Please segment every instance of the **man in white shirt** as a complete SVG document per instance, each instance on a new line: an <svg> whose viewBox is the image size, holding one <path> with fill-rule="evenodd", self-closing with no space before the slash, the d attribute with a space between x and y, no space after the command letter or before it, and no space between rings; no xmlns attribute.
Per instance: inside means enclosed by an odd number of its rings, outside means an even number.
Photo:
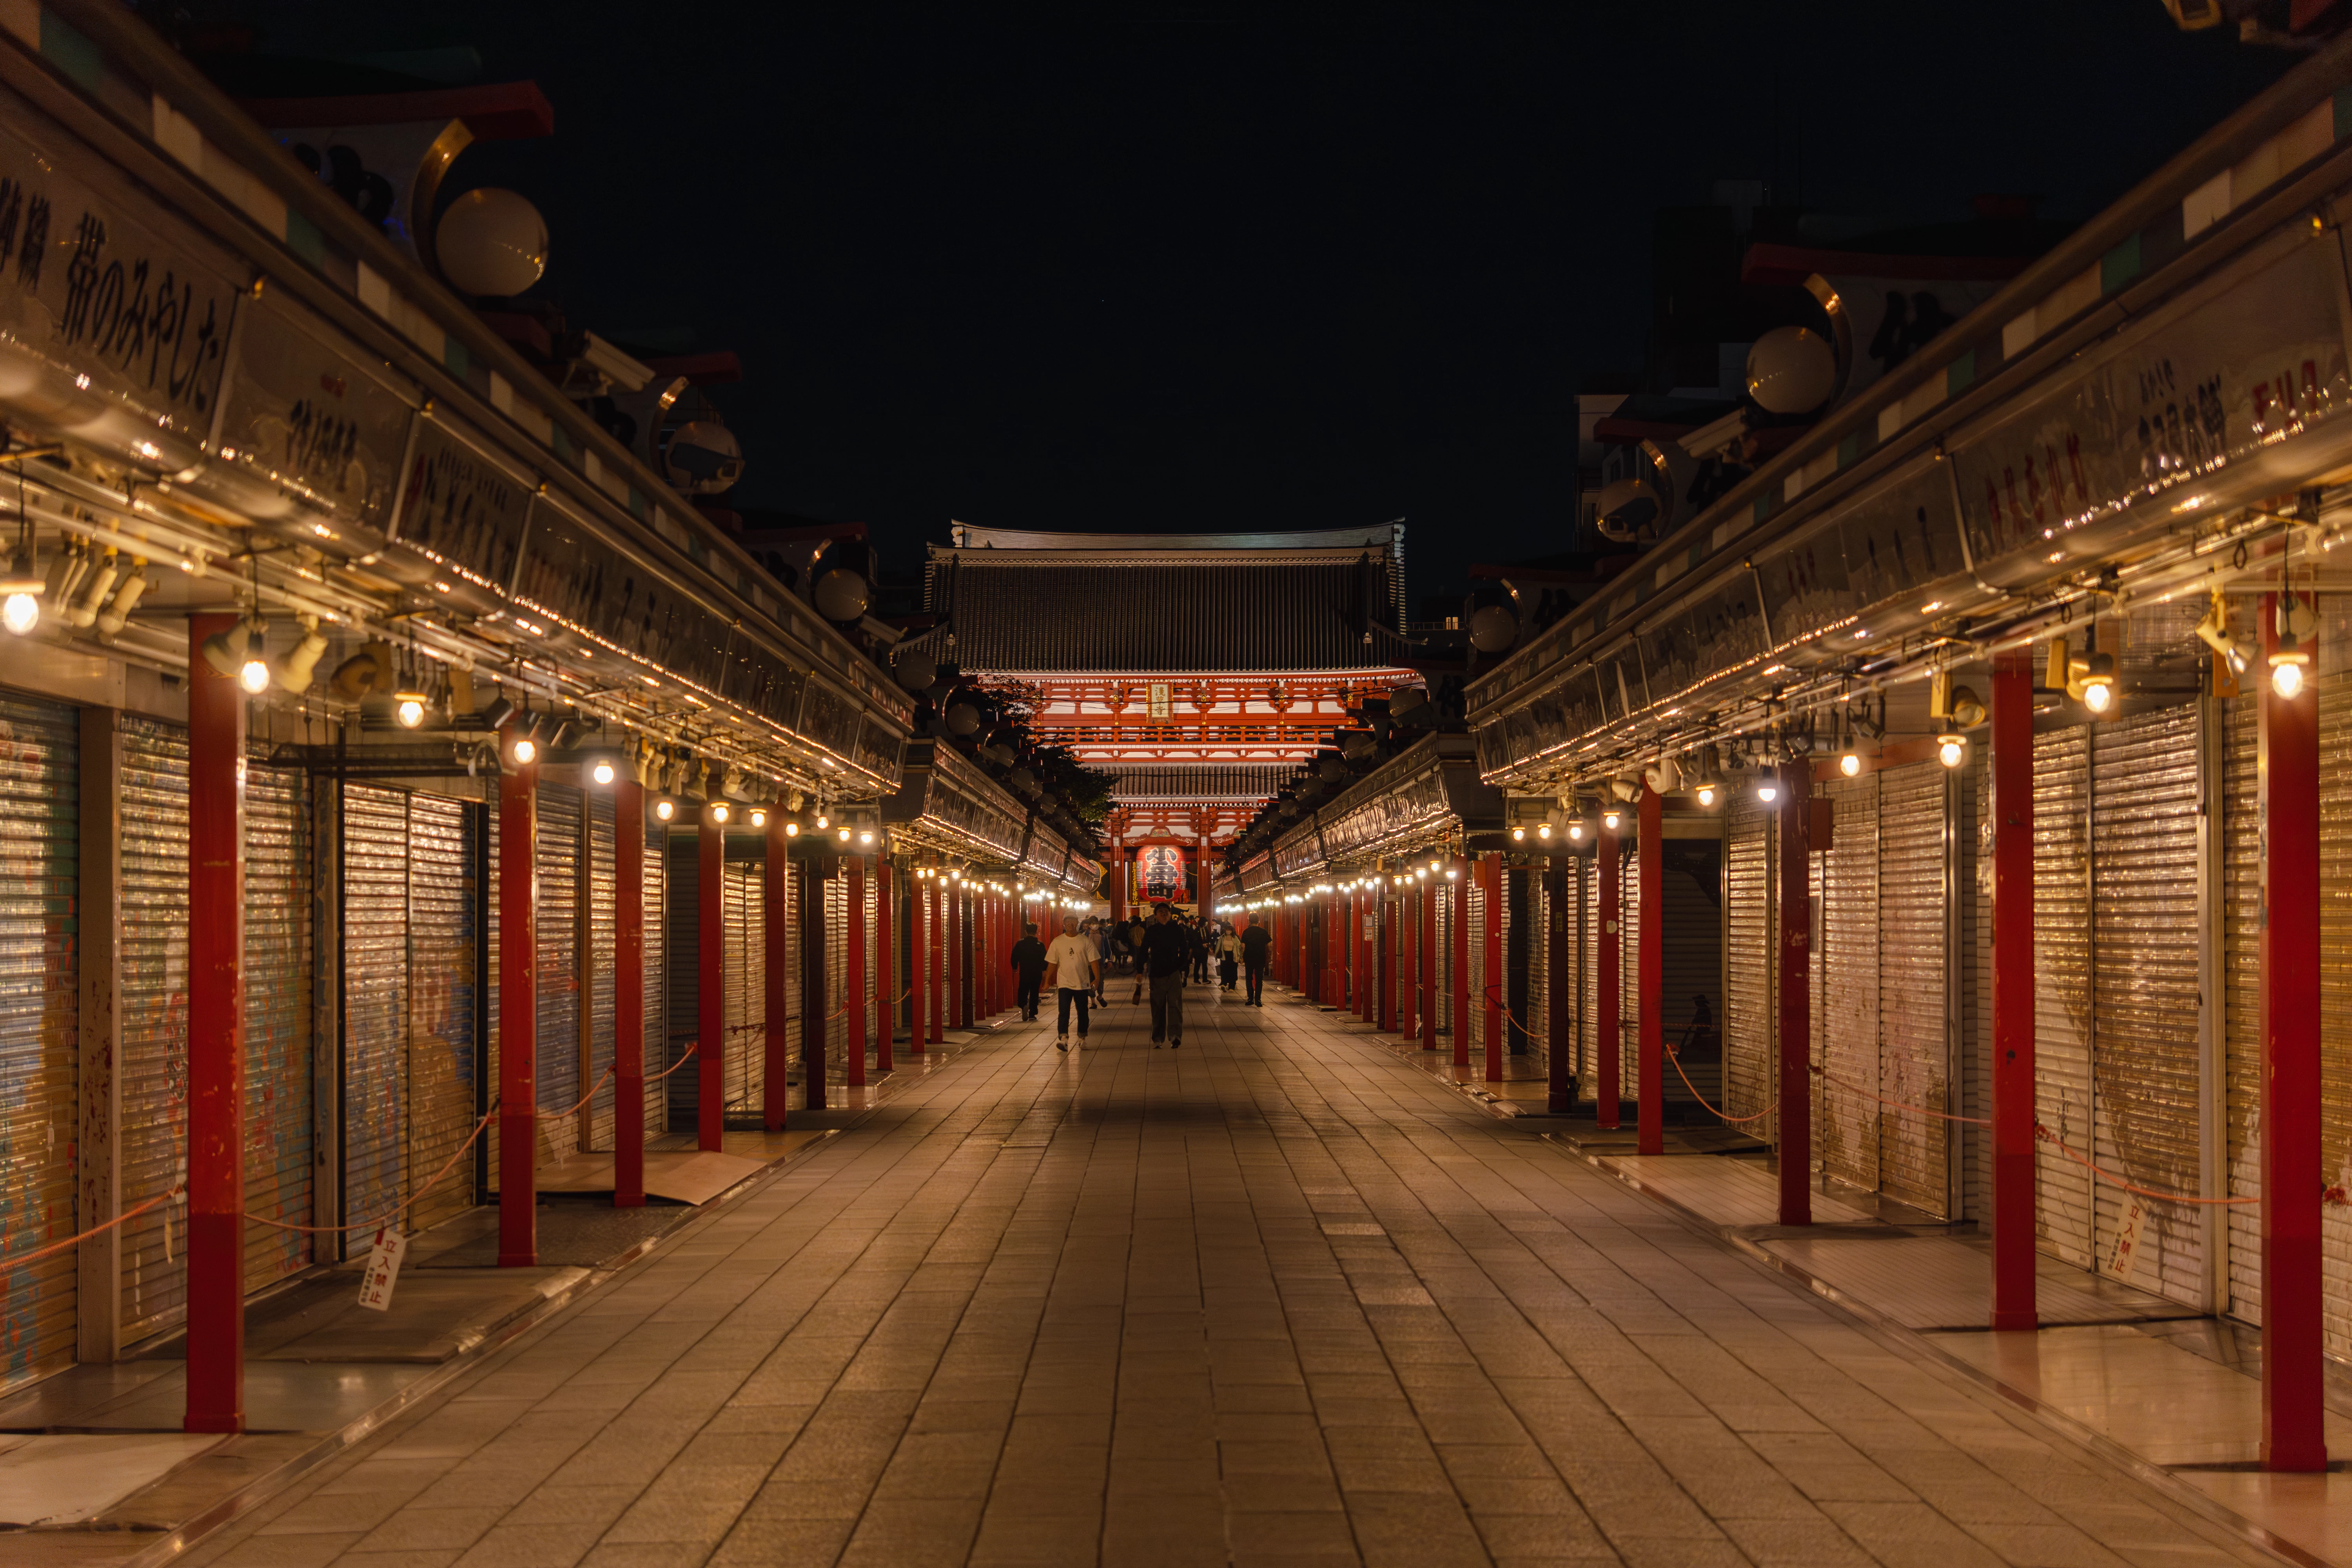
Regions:
<svg viewBox="0 0 2352 1568"><path fill-rule="evenodd" d="M1088 1033L1088 1008L1098 982L1098 952L1095 944L1078 934L1076 916L1065 914L1061 932L1046 949L1046 984L1055 988L1057 994L1057 1048L1066 1053L1069 1044L1070 1013L1075 1003L1077 1016L1077 1037L1083 1043Z"/></svg>

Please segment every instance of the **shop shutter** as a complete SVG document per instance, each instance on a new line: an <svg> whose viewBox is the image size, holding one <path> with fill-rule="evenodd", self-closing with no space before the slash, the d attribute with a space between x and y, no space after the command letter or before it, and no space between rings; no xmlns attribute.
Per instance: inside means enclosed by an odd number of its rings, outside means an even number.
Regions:
<svg viewBox="0 0 2352 1568"><path fill-rule="evenodd" d="M2323 1174L2331 1184L2352 1184L2352 676L2335 669L2347 647L2347 598L2332 595L2322 600L2321 667L2330 669L2316 683L2319 708L2320 750L2322 1000L2321 1074ZM2326 1351L2338 1359L2352 1354L2352 1211L2338 1205L2322 1206L2323 1329Z"/></svg>
<svg viewBox="0 0 2352 1568"><path fill-rule="evenodd" d="M2088 727L2076 725L2037 734L2034 743L2034 797L2036 1119L2077 1152L2092 1147L2090 1033L2091 1029ZM2037 1142L2036 1200L2038 1241L2044 1251L2081 1268L2093 1267L2093 1200L2090 1173L2047 1142Z"/></svg>
<svg viewBox="0 0 2352 1568"><path fill-rule="evenodd" d="M1880 1092L1880 849L1878 840L1878 796L1882 773L1874 772L1858 778L1832 780L1822 790L1834 809L1833 849L1815 857L1821 883L1817 919L1820 942L1817 961L1815 1057L1823 1068L1815 1122L1817 1152L1827 1175L1872 1192L1880 1185L1880 1106L1867 1096Z"/></svg>
<svg viewBox="0 0 2352 1568"><path fill-rule="evenodd" d="M877 927L876 916L878 901L879 876L887 874L887 865L877 858L868 859L859 918L865 928L863 994L866 999L866 1038L856 1047L870 1054L877 1029L887 1016L877 1001L881 944L888 937ZM1008 966L1011 942L1019 939L1026 905L1015 901L1008 923L1008 941L1000 947L998 963Z"/></svg>
<svg viewBox="0 0 2352 1568"><path fill-rule="evenodd" d="M763 1101L765 1055L765 925L761 864L731 860L725 865L726 1066L726 1106L730 1110L758 1109Z"/></svg>
<svg viewBox="0 0 2352 1568"><path fill-rule="evenodd" d="M821 883L824 918L823 953L825 993L823 1002L827 1076L832 1084L842 1082L847 1033L845 932L848 914L845 884L838 860L828 862L828 873ZM978 928L979 900L967 900L963 911L966 938L963 991L971 1000L971 1013L976 1020L982 1006L977 965L986 963L985 949Z"/></svg>
<svg viewBox="0 0 2352 1568"><path fill-rule="evenodd" d="M1641 1078L1642 1051L1639 944L1642 921L1638 856L1630 836L1621 842L1626 852L1621 859L1619 956L1619 1044L1621 1092L1628 1102L1638 1101ZM1672 1072L1660 1062L1662 1075L1672 1078Z"/></svg>
<svg viewBox="0 0 2352 1568"><path fill-rule="evenodd" d="M1580 1009L1577 1034L1579 1056L1578 1078L1580 1100L1598 1101L1598 971L1600 946L1599 916L1599 859L1596 853L1580 859L1580 920L1579 930L1579 985Z"/></svg>
<svg viewBox="0 0 2352 1568"><path fill-rule="evenodd" d="M178 726L126 715L122 722L121 844L121 1192L125 1209L169 1192L177 1184L186 1144L188 777L185 731ZM134 1340L176 1321L184 1304L184 1224L182 1205L167 1203L123 1226L123 1332Z"/></svg>
<svg viewBox="0 0 2352 1568"><path fill-rule="evenodd" d="M1475 1059L1485 1045L1486 989L1490 978L1486 972L1486 932L1489 903L1479 862L1474 858L1466 869L1461 903L1467 923L1467 985L1465 993L1469 1015L1463 1022L1470 1053Z"/></svg>
<svg viewBox="0 0 2352 1568"><path fill-rule="evenodd" d="M1549 862L1539 860L1531 868L1518 873L1527 906L1523 951L1526 1005L1521 1020L1522 1031L1514 1035L1513 1044L1530 1057L1532 1065L1548 1062L1549 1003L1549 970L1554 908L1550 891Z"/></svg>
<svg viewBox="0 0 2352 1568"><path fill-rule="evenodd" d="M645 975L644 993L643 1058L648 1081L675 1061L667 1037L667 900L666 828L656 820L625 829L638 833L642 856L641 886ZM681 1072L657 1084L649 1082L645 1093L643 1119L646 1131L657 1133L667 1128L664 1090Z"/></svg>
<svg viewBox="0 0 2352 1568"><path fill-rule="evenodd" d="M1692 1096L1682 1077L1685 1073L1711 1104L1721 1105L1722 924L1719 847L1699 839L1670 839L1663 873L1664 915L1662 933L1662 1025L1665 1039L1682 1052L1683 1075L1667 1063L1660 1064L1667 1100L1687 1103ZM1702 1028L1696 1024L1702 1016L1710 1021Z"/></svg>
<svg viewBox="0 0 2352 1568"><path fill-rule="evenodd" d="M314 1086L312 1058L313 852L309 780L301 771L248 765L246 777L244 939L247 1083L244 1170L247 1212L296 1225L313 1225ZM258 1289L313 1261L311 1235L248 1223L244 1236L245 1286Z"/></svg>
<svg viewBox="0 0 2352 1568"><path fill-rule="evenodd" d="M79 715L76 710L0 692L0 1263L77 1231L75 1152L78 1136L79 808ZM72 1357L76 1337L76 1258L70 1249L35 1265L5 1268L5 1296L0 1300L0 1384Z"/></svg>
<svg viewBox="0 0 2352 1568"><path fill-rule="evenodd" d="M538 791L539 821L535 861L539 880L536 952L537 1100L541 1112L561 1111L575 1104L583 1094L579 930L583 815L582 791L571 786L542 783ZM541 1159L563 1157L580 1146L579 1119L541 1121Z"/></svg>
<svg viewBox="0 0 2352 1568"><path fill-rule="evenodd" d="M403 792L352 783L343 788L342 835L343 949L342 992L344 1016L342 1078L344 1167L341 1225L381 1220L405 1200L404 1158L409 1140L408 1036L410 1022L408 796Z"/></svg>
<svg viewBox="0 0 2352 1568"><path fill-rule="evenodd" d="M409 986L407 1147L404 1197L413 1203L405 1222L408 1231L425 1230L471 1207L475 1194L470 1156L428 1190L424 1188L465 1142L478 1117L475 1062L476 1018L482 994L477 977L478 873L476 856L483 808L432 794L408 796L408 942Z"/></svg>
<svg viewBox="0 0 2352 1568"><path fill-rule="evenodd" d="M615 870L616 819L614 796L602 790L586 793L587 844L584 971L587 1005L585 1070L589 1086L604 1082L590 1100L584 1134L588 1149L612 1150L616 1089L607 1077L614 1065L614 990L617 934Z"/></svg>
<svg viewBox="0 0 2352 1568"><path fill-rule="evenodd" d="M1775 903L1771 884L1770 814L1753 799L1752 790L1738 789L1727 809L1726 958L1724 1026L1725 1108L1732 1116L1754 1116L1773 1103L1775 1021L1772 1014L1774 943L1769 930ZM1777 1139L1777 1117L1768 1116L1747 1126L1758 1137Z"/></svg>
<svg viewBox="0 0 2352 1568"><path fill-rule="evenodd" d="M1938 1113L1957 1110L1948 1018L1947 769L1930 760L1882 771L1879 776L1880 1095ZM1951 1203L1948 1123L1937 1117L1882 1105L1879 1129L1880 1191L1934 1215L1946 1215Z"/></svg>
<svg viewBox="0 0 2352 1568"><path fill-rule="evenodd" d="M2099 1163L2141 1185L2194 1192L2199 1182L2199 715L2195 704L2179 704L2094 727L2092 796L2094 1121ZM2179 1205L2147 1204L2132 1283L2192 1306L2203 1299L2202 1215ZM2094 1257L2105 1271L2134 1197L2105 1183L2097 1187Z"/></svg>

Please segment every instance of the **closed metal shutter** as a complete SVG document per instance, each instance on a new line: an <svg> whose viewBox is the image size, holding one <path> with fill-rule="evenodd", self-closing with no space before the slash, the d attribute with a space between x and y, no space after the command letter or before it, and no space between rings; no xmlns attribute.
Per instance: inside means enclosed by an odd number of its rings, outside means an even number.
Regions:
<svg viewBox="0 0 2352 1568"><path fill-rule="evenodd" d="M1881 1092L1879 1047L1880 1005L1878 793L1881 774L1874 773L1854 779L1832 780L1821 792L1834 804L1833 849L1816 858L1820 884L1815 1054L1824 1071L1816 1114L1816 1148L1826 1174L1866 1190L1876 1190L1880 1178L1880 1106L1867 1096Z"/></svg>
<svg viewBox="0 0 2352 1568"><path fill-rule="evenodd" d="M1932 760L1885 770L1879 776L1880 1095L1937 1113L1956 1109L1947 1014L1948 958L1947 820L1948 769ZM1939 1118L1882 1105L1879 1128L1880 1191L1932 1215L1944 1215L1951 1204L1948 1123Z"/></svg>
<svg viewBox="0 0 2352 1568"><path fill-rule="evenodd" d="M866 1038L855 1048L871 1054L876 1030L887 1015L877 1003L881 943L887 938L876 928L878 887L878 860L870 863L866 873L859 918L865 927L863 994L866 999ZM1000 946L999 963L1009 966L1010 942L1019 940L1025 905L1015 902L1007 921L1007 941Z"/></svg>
<svg viewBox="0 0 2352 1568"><path fill-rule="evenodd" d="M848 915L845 885L838 861L834 861L822 883L824 929L823 952L825 994L822 1003L828 1076L838 1084L845 1058L847 1026L845 1005L846 995L845 922ZM977 966L988 959L979 929L979 900L968 900L964 911L966 960L962 984L975 1018L981 1010L982 991Z"/></svg>
<svg viewBox="0 0 2352 1568"><path fill-rule="evenodd" d="M488 781L482 832L486 842L485 864L489 885L485 901L486 920L481 994L486 1015L484 1025L485 1054L482 1070L488 1075L489 1104L499 1105L502 1089L500 1072L500 987L501 858L502 816L497 780ZM494 1116L483 1135L478 1169L487 1173L482 1188L486 1194L496 1183L499 1166L500 1117Z"/></svg>
<svg viewBox="0 0 2352 1568"><path fill-rule="evenodd" d="M408 797L408 939L409 990L407 1151L403 1198L414 1201L404 1228L420 1231L467 1210L474 1200L472 1172L460 1167L419 1197L420 1184L431 1180L465 1142L477 1118L474 1058L477 1009L481 998L477 974L478 874L476 858L482 808L437 795L420 794Z"/></svg>
<svg viewBox="0 0 2352 1568"><path fill-rule="evenodd" d="M581 791L560 784L541 784L538 792L539 818L535 861L539 882L536 954L537 1097L541 1111L563 1111L582 1099L582 1027L579 959L579 921L583 811ZM575 1119L561 1122L543 1121L540 1123L541 1158L562 1157L580 1146L579 1121Z"/></svg>
<svg viewBox="0 0 2352 1568"><path fill-rule="evenodd" d="M244 940L247 1085L245 1137L246 1211L294 1225L313 1225L314 1091L312 1060L312 837L308 777L299 771L248 765L246 775ZM245 1232L244 1275L247 1290L260 1289L313 1261L313 1238L306 1234L248 1222Z"/></svg>
<svg viewBox="0 0 2352 1568"><path fill-rule="evenodd" d="M1535 868L1519 873L1528 908L1525 939L1526 1008L1520 1022L1524 1032L1513 1035L1513 1047L1523 1050L1538 1064L1548 1062L1549 1003L1549 967L1555 910L1549 886L1550 879L1546 863L1538 861Z"/></svg>
<svg viewBox="0 0 2352 1568"><path fill-rule="evenodd" d="M665 855L667 830L656 819L628 827L640 836L642 854L642 910L645 971L643 1057L647 1079L666 1069L674 1059L665 1026L667 1008L667 869ZM643 1121L646 1131L658 1132L667 1128L664 1089L684 1071L659 1084L649 1084L644 1095Z"/></svg>
<svg viewBox="0 0 2352 1568"><path fill-rule="evenodd" d="M726 1104L730 1110L757 1109L763 1101L765 1056L765 929L762 868L758 862L730 861L725 864L724 892L725 939Z"/></svg>
<svg viewBox="0 0 2352 1568"><path fill-rule="evenodd" d="M2336 671L2316 681L2320 727L2322 1005L2321 1071L2323 1173L2331 1184L2352 1184L2352 901L2344 895L2352 886L2352 677ZM2326 1350L2338 1358L2352 1354L2352 1211L2335 1205L2322 1207L2323 1330ZM2345 599L2333 596L2323 602L2325 648L2341 657ZM2325 650L2320 657L2327 664L2337 662Z"/></svg>
<svg viewBox="0 0 2352 1568"><path fill-rule="evenodd" d="M2094 983L2095 1121L2098 1163L2142 1185L2194 1192L2200 1180L2198 863L2200 720L2194 703L2139 714L2093 729ZM2203 1298L2202 1215L2184 1205L2148 1203L2132 1282L2192 1306ZM2096 1191L2095 1258L2105 1269L2135 1197L2103 1183Z"/></svg>
<svg viewBox="0 0 2352 1568"><path fill-rule="evenodd" d="M1578 1031L1580 1100L1598 1101L1598 970L1600 948L1600 861L1597 854L1585 857L1580 862L1580 879L1581 921L1579 930L1579 980L1580 1011Z"/></svg>
<svg viewBox="0 0 2352 1568"><path fill-rule="evenodd" d="M2036 735L2034 744L2035 1047L2036 1119L2077 1152L2092 1147L2090 1037L2091 1031L2088 729L2078 724ZM2093 1197L2090 1173L2046 1142L2037 1142L2036 1199L2037 1236L2042 1249L2078 1268L2093 1267Z"/></svg>
<svg viewBox="0 0 2352 1568"><path fill-rule="evenodd" d="M77 1231L75 1162L79 1052L76 911L79 908L79 715L73 709L0 693L0 1263ZM36 1265L6 1268L0 1304L0 1383L72 1356L76 1339L76 1257L69 1249Z"/></svg>
<svg viewBox="0 0 2352 1568"><path fill-rule="evenodd" d="M1720 847L1699 839L1669 839L1663 877L1664 915L1662 935L1662 1025L1665 1038L1681 1052L1682 1074L1666 1063L1660 1064L1666 1100L1687 1103L1692 1094L1682 1079L1685 1074L1710 1103L1721 1105L1722 929Z"/></svg>
<svg viewBox="0 0 2352 1568"><path fill-rule="evenodd" d="M585 1146L592 1149L613 1149L615 1087L607 1077L614 1063L614 988L617 933L615 869L615 800L610 794L593 790L585 795L588 847L584 929L586 941L583 960L587 1004L585 1069L589 1085L604 1082L592 1098L586 1116Z"/></svg>
<svg viewBox="0 0 2352 1568"><path fill-rule="evenodd" d="M187 1140L187 886L188 787L186 739L181 727L128 716L123 720L121 805L121 1202L125 1209L170 1192L178 1183ZM122 1324L126 1339L137 1338L174 1321L184 1304L184 1227L182 1205L168 1203L124 1224Z"/></svg>
<svg viewBox="0 0 2352 1568"><path fill-rule="evenodd" d="M403 792L352 783L344 786L342 820L343 959L342 1116L344 1161L341 1224L355 1225L380 1218L399 1205L407 1195L404 1175L408 1142L410 984L408 795Z"/></svg>
<svg viewBox="0 0 2352 1568"><path fill-rule="evenodd" d="M1770 815L1754 800L1752 790L1736 790L1727 811L1724 1029L1725 1109L1733 1116L1754 1116L1773 1103L1775 1021L1772 1015L1774 944L1769 930L1775 901L1771 892ZM1777 1141L1777 1116L1768 1116L1747 1126L1758 1137Z"/></svg>
<svg viewBox="0 0 2352 1568"><path fill-rule="evenodd" d="M1465 994L1469 1016L1464 1022L1470 1050L1474 1055L1484 1048L1488 983L1491 978L1486 972L1486 925L1490 904L1484 883L1482 868L1475 858L1469 868L1464 905L1468 925L1467 937L1468 981Z"/></svg>

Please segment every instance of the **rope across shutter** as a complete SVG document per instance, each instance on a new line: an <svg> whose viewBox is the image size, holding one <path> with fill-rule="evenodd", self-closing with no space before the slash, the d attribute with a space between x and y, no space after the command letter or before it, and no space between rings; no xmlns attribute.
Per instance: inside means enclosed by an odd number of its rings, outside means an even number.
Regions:
<svg viewBox="0 0 2352 1568"><path fill-rule="evenodd" d="M1932 759L1882 772L1878 813L1880 1051L1880 1095L1938 1112L1957 1110L1957 1085L1951 1081L1947 1009L1948 895L1946 868L1948 770ZM1950 1206L1948 1121L1883 1105L1879 1118L1880 1190L1927 1213L1942 1216Z"/></svg>
<svg viewBox="0 0 2352 1568"><path fill-rule="evenodd" d="M0 693L0 1261L7 1286L0 1308L0 1384L72 1355L76 1334L76 1260L70 1249L27 1268L7 1265L6 1258L70 1235L77 1229L75 1166L79 1042L78 947L79 739L75 710Z"/></svg>
<svg viewBox="0 0 2352 1568"><path fill-rule="evenodd" d="M418 1184L440 1170L469 1134L476 1118L475 1028L481 991L476 972L477 884L476 848L483 808L434 795L419 794L408 797L408 962L409 965L408 1105L404 1200L416 1198ZM470 1208L474 1194L468 1172L455 1172L409 1209L404 1228L420 1231Z"/></svg>
<svg viewBox="0 0 2352 1568"><path fill-rule="evenodd" d="M312 836L308 777L299 771L248 764L246 775L244 942L246 1018L245 1194L247 1212L299 1225L313 1223L312 924ZM244 1237L245 1288L257 1290L311 1262L313 1238L299 1232L248 1223Z"/></svg>
<svg viewBox="0 0 2352 1568"><path fill-rule="evenodd" d="M2036 1120L2078 1151L2091 1147L2091 1015L2087 726L2077 725L2038 734L2033 747ZM2037 1237L2043 1250L2081 1268L2093 1267L2092 1174L2046 1143L2037 1143L2036 1187Z"/></svg>
<svg viewBox="0 0 2352 1568"><path fill-rule="evenodd" d="M1726 961L1724 1036L1725 1109L1734 1116L1755 1116L1773 1102L1775 1024L1770 1009L1775 944L1769 931L1776 901L1771 895L1770 817L1748 791L1739 791L1727 810ZM1775 1137L1776 1117L1748 1124L1759 1137Z"/></svg>
<svg viewBox="0 0 2352 1568"><path fill-rule="evenodd" d="M410 975L408 795L404 792L352 783L344 786L341 837L343 910L343 1152L342 1224L356 1224L377 1217L398 1205L407 1196L403 1173L409 1135L408 1037L410 1026Z"/></svg>

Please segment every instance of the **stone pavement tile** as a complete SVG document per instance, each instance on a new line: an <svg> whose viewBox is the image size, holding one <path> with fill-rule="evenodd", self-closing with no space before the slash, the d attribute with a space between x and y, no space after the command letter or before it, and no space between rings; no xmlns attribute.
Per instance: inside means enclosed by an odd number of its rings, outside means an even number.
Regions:
<svg viewBox="0 0 2352 1568"><path fill-rule="evenodd" d="M2018 1568L2126 1568L2125 1559L2073 1525L2058 1523L2006 1524L1970 1523L1969 1531Z"/></svg>
<svg viewBox="0 0 2352 1568"><path fill-rule="evenodd" d="M510 1511L501 1507L471 1508L404 1509L380 1523L366 1537L366 1551L373 1552L400 1549L438 1549L461 1550L471 1545Z"/></svg>
<svg viewBox="0 0 2352 1568"><path fill-rule="evenodd" d="M279 1535L305 1533L334 1534L372 1530L411 1503L411 1495L400 1488L360 1492L314 1493L278 1513L262 1531L262 1534Z"/></svg>
<svg viewBox="0 0 2352 1568"><path fill-rule="evenodd" d="M371 1542L363 1542L339 1561L356 1568L450 1568L463 1552L461 1548L375 1550Z"/></svg>
<svg viewBox="0 0 2352 1568"><path fill-rule="evenodd" d="M1822 1510L1853 1539L1879 1562L1892 1568L1990 1568L2002 1560L1978 1540L1923 1503L1827 1502Z"/></svg>
<svg viewBox="0 0 2352 1568"><path fill-rule="evenodd" d="M1355 1540L1346 1515L1323 1511L1258 1512L1236 1510L1228 1516L1226 1533L1235 1558L1274 1553L1327 1553L1353 1558L1356 1552Z"/></svg>
<svg viewBox="0 0 2352 1568"><path fill-rule="evenodd" d="M856 1524L851 1519L746 1519L740 1521L708 1560L712 1568L792 1568L835 1563Z"/></svg>
<svg viewBox="0 0 2352 1568"><path fill-rule="evenodd" d="M614 1542L609 1541L597 1544L581 1561L581 1568L697 1568L709 1557L709 1548L701 1544L675 1542Z"/></svg>
<svg viewBox="0 0 2352 1568"><path fill-rule="evenodd" d="M1760 1568L1869 1568L1874 1560L1832 1521L1822 1516L1807 1519L1739 1519L1722 1521L1727 1535Z"/></svg>
<svg viewBox="0 0 2352 1568"><path fill-rule="evenodd" d="M365 1536L360 1531L309 1532L280 1535L256 1534L238 1544L236 1562L256 1568L320 1568L363 1542Z"/></svg>
<svg viewBox="0 0 2352 1568"><path fill-rule="evenodd" d="M1091 1568L1097 1563L1102 1527L1097 1515L1007 1515L992 1508L984 1514L970 1555L971 1563L994 1568Z"/></svg>
<svg viewBox="0 0 2352 1568"><path fill-rule="evenodd" d="M1618 1552L1584 1517L1523 1513L1490 1513L1473 1507L1471 1519L1487 1550L1496 1560L1551 1561L1566 1559L1615 1561Z"/></svg>
<svg viewBox="0 0 2352 1568"><path fill-rule="evenodd" d="M572 1568L594 1546L602 1527L591 1525L539 1524L520 1526L502 1523L483 1535L458 1560L461 1568Z"/></svg>

